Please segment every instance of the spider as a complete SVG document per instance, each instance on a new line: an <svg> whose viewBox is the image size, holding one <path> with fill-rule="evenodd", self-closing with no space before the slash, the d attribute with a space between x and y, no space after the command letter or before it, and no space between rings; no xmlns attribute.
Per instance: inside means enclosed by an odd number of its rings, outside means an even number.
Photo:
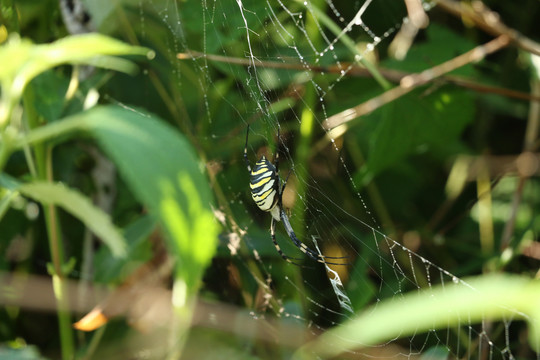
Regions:
<svg viewBox="0 0 540 360"><path fill-rule="evenodd" d="M317 262L335 265L345 265L343 264L326 262L324 258L337 259L342 257L327 257L319 254L308 247L297 238L286 213L282 205L282 196L291 172L289 172L285 180L282 185L279 173L279 144L280 134L278 126L278 142L274 162L272 164L263 154L252 169L247 155L248 141L250 127L248 124L245 145L243 154L246 165L251 177L250 182L250 187L252 198L260 209L272 215L270 231L272 241L277 251L283 259L292 264L299 265L290 260L299 260L285 255L282 251L276 240L275 234L276 222L282 221L285 229L292 242L305 254Z"/></svg>

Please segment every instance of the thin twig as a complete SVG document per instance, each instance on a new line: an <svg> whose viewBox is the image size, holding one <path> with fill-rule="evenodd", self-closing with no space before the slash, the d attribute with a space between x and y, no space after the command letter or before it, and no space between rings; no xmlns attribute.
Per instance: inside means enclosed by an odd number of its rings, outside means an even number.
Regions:
<svg viewBox="0 0 540 360"><path fill-rule="evenodd" d="M468 21L472 22L479 28L493 35L497 36L506 35L514 45L528 52L540 55L540 44L518 32L518 31L508 27L500 20L499 15L491 10L481 1L476 0L469 3L461 1L447 0L436 0L437 5L449 13Z"/></svg>
<svg viewBox="0 0 540 360"><path fill-rule="evenodd" d="M426 13L420 0L404 0L407 9L408 17L410 21L415 27L419 28L423 28L427 27L429 23L429 19Z"/></svg>
<svg viewBox="0 0 540 360"><path fill-rule="evenodd" d="M540 175L540 153L525 152L519 155L510 155L496 156L492 155L474 156L461 155L458 160L463 162L464 166L463 172L465 181L473 181L478 178L482 166L486 166L492 178L499 178L505 176L514 176L527 177Z"/></svg>
<svg viewBox="0 0 540 360"><path fill-rule="evenodd" d="M524 145L524 151L534 151L538 137L540 129L540 101L533 102L532 101L530 105L530 109L528 121L526 131ZM534 96L540 96L540 79L534 78L533 77L531 87L531 94Z"/></svg>
<svg viewBox="0 0 540 360"><path fill-rule="evenodd" d="M522 159L521 163L528 168L532 166L533 169L538 169L538 162L535 162L530 151L534 150L535 144L538 137L540 118L540 104L537 102L531 102L528 121L522 153L517 160ZM514 230L518 208L521 202L525 185L530 176L532 171L528 171L520 174L519 182L512 201L512 207L510 211L509 217L506 223L501 240L501 250L505 249L509 246ZM536 78L532 78L531 92L535 95L540 95L540 80Z"/></svg>
<svg viewBox="0 0 540 360"><path fill-rule="evenodd" d="M452 83L458 86L470 89L480 93L487 93L500 95L508 98L512 98L540 103L540 96L510 89L482 84L474 82L458 76L445 76L444 78L447 82Z"/></svg>
<svg viewBox="0 0 540 360"><path fill-rule="evenodd" d="M502 35L463 54L432 68L426 70L418 74L414 74L404 77L401 81L400 86L394 88L355 107L348 109L328 118L323 125L328 130L357 118L360 116L367 114L384 105L410 92L416 88L429 82L447 73L472 62L476 62L482 60L487 55L497 51L507 46L509 42L509 37Z"/></svg>
<svg viewBox="0 0 540 360"><path fill-rule="evenodd" d="M540 103L540 96L532 95L528 93L505 88L482 84L470 80L461 76L451 75L445 75L441 80L461 87L471 89L478 92L495 94L510 98L514 98L529 101L533 100ZM340 66L336 65L323 66L319 65L309 65L309 71L315 73L336 74L340 75L344 69L347 69L345 76L350 77L356 77L371 78L372 76L368 70L361 66L354 64L341 61ZM205 57L207 60L245 66L250 66L250 59L239 58L209 54L205 54L195 51L177 54L177 58L182 60L191 59L195 59L199 57ZM260 66L266 68L283 69L297 71L306 71L306 65L295 62L292 58L288 62L265 61L259 61ZM387 81L398 83L404 78L411 75L412 73L391 69L379 68L379 71Z"/></svg>
<svg viewBox="0 0 540 360"><path fill-rule="evenodd" d="M404 21L398 33L397 33L389 47L389 53L395 58L399 60L403 60L412 44L419 30L427 27L429 23L429 19L424 9L420 0L405 0L409 21Z"/></svg>
<svg viewBox="0 0 540 360"><path fill-rule="evenodd" d="M516 218L520 202L521 202L523 190L526 182L526 177L520 177L518 185L516 189L512 200L512 204L508 218L508 220L505 225L501 239L501 252L508 247L512 238L513 230L514 232Z"/></svg>

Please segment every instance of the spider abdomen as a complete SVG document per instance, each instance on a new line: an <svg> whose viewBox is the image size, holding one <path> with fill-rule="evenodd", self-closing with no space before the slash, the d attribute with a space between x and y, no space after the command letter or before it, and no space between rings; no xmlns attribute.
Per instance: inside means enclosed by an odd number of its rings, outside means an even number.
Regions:
<svg viewBox="0 0 540 360"><path fill-rule="evenodd" d="M251 178L250 182L251 194L253 199L261 210L266 211L271 211L276 205L278 201L278 190L279 182L275 166L263 156L262 156L260 160L256 163L251 172Z"/></svg>

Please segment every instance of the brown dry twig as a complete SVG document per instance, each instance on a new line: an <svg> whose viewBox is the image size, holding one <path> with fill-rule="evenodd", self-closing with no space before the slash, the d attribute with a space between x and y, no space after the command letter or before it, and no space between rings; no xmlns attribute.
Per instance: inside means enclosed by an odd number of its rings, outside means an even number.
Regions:
<svg viewBox="0 0 540 360"><path fill-rule="evenodd" d="M518 155L490 156L461 156L460 159L463 160L466 165L466 169L464 172L466 181L476 181L482 165L486 167L492 178L498 178L510 175L523 177L540 176L540 153L524 152Z"/></svg>
<svg viewBox="0 0 540 360"><path fill-rule="evenodd" d="M395 58L399 60L404 59L416 36L419 30L427 27L429 23L429 19L424 9L420 0L404 0L405 4L407 8L408 18L409 21L403 23L398 33L397 33L389 47L389 53Z"/></svg>
<svg viewBox="0 0 540 360"><path fill-rule="evenodd" d="M474 23L474 25L492 35L497 36L505 35L509 38L513 45L533 54L540 55L540 44L518 32L518 31L507 26L501 21L499 15L487 7L482 1L476 0L469 3L461 1L447 0L436 0L437 6L451 14L459 17L466 21Z"/></svg>
<svg viewBox="0 0 540 360"><path fill-rule="evenodd" d="M399 86L389 90L380 95L369 100L355 107L348 109L330 117L322 124L328 130L329 130L373 111L378 108L410 92L416 88L444 75L445 74L469 63L481 61L487 55L497 51L508 45L510 40L507 36L502 35L492 40L450 60L417 74L408 75L402 79Z"/></svg>
<svg viewBox="0 0 540 360"><path fill-rule="evenodd" d="M441 78L442 81L473 90L477 92L496 94L506 97L529 101L540 101L540 97L523 92L505 88L479 83L460 76L450 75L446 75ZM369 71L365 68L355 64L345 62L341 62L340 66L334 65L325 66L317 65L309 65L309 71L316 73L335 74L341 75L344 68L347 68L346 76L351 77L358 77L371 78L372 76ZM204 54L200 52L192 51L188 53L181 53L177 54L177 58L183 60L202 57L212 61L248 66L250 65L250 59L237 58L211 54ZM306 64L295 63L291 58L291 62L259 61L260 66L267 68L282 69L297 71L306 71ZM398 83L404 78L411 75L410 73L398 70L382 68L377 68L383 77L391 82Z"/></svg>
<svg viewBox="0 0 540 360"><path fill-rule="evenodd" d="M522 194L525 188L525 185L530 176L534 174L533 172L527 172L529 173L520 174L519 180L512 202L512 207L501 238L501 250L506 249L510 244L514 230L519 206L522 199ZM529 116L525 135L523 151L520 157L532 158L531 157L529 152L535 150L540 128L540 102L531 102L529 110ZM540 79L534 78L532 86L532 93L535 95L540 95ZM532 163L537 166L538 166L538 163Z"/></svg>

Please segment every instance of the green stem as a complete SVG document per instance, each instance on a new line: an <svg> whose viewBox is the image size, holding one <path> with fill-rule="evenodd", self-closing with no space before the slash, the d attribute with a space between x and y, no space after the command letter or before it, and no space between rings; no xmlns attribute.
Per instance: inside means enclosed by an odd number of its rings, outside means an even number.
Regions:
<svg viewBox="0 0 540 360"><path fill-rule="evenodd" d="M313 114L315 102L315 91L312 86L308 86L305 91L304 101L305 106L301 114L301 119L300 130L296 149L295 164L295 173L297 180L296 187L296 191L298 198L294 206L293 213L296 215L291 219L293 227L299 239L304 239L304 231L306 203L301 199L305 199L307 184L306 179L308 176L310 145L312 141L313 133L314 114Z"/></svg>
<svg viewBox="0 0 540 360"><path fill-rule="evenodd" d="M297 178L296 191L298 198L295 204L293 212L295 216L292 220L292 224L299 239L304 239L306 203L300 200L305 198L307 184L305 180L308 176L310 147L313 135L314 119L314 112L317 104L315 94L315 90L310 82L306 82L305 92L302 104L304 104L301 114L301 121L295 159L295 174ZM308 14L306 21L306 30L315 47L320 46L321 38L317 23L312 14ZM313 1L311 5L314 9L319 5L324 6L324 2L319 0L319 4Z"/></svg>
<svg viewBox="0 0 540 360"><path fill-rule="evenodd" d="M56 209L53 205L44 205L43 209L47 231L52 262L52 267L51 272L55 297L57 305L57 313L59 324L60 339L62 356L63 360L70 360L74 358L74 341L69 308L69 303L66 280L63 267L64 259L63 244L59 227ZM37 178L53 182L52 157L52 146L46 146L38 141L34 146L35 161ZM33 105L35 103L32 90L29 87L24 93L23 100L26 117L31 134L40 132L38 127L39 123L39 117ZM23 142L19 146L23 148L31 142ZM42 128L50 128L50 125Z"/></svg>
<svg viewBox="0 0 540 360"><path fill-rule="evenodd" d="M82 356L81 360L87 360L92 359L93 355L94 355L98 346L99 345L107 327L106 328L106 325L97 329L94 334L83 357Z"/></svg>
<svg viewBox="0 0 540 360"><path fill-rule="evenodd" d="M71 315L69 309L69 303L66 279L63 276L55 275L52 276L53 282L53 286L57 304L60 338L62 357L65 360L70 360L74 358L74 341L73 337Z"/></svg>
<svg viewBox="0 0 540 360"><path fill-rule="evenodd" d="M57 122L48 124L30 131L27 135L14 141L13 146L13 150L23 149L25 145L39 144L48 140L56 140L62 136L66 136L73 132L83 130L83 125L78 121L79 117L75 115Z"/></svg>
<svg viewBox="0 0 540 360"><path fill-rule="evenodd" d="M53 282L54 292L57 304L57 313L59 324L60 337L62 357L64 360L73 359L74 355L74 343L69 306L69 300L67 296L67 286L63 268L64 260L63 245L57 217L56 207L52 205L48 205L43 208L45 217L53 268L53 272L52 276ZM46 177L52 182L51 155L52 151L50 147L46 151L45 169L46 167ZM37 160L38 163L44 164Z"/></svg>
<svg viewBox="0 0 540 360"><path fill-rule="evenodd" d="M182 275L176 273L176 279L173 285L173 291L172 299L174 311L174 317L171 322L171 326L170 330L168 352L166 359L171 360L179 359L181 356L186 343L189 331L193 318L196 297L188 292L186 283L182 280Z"/></svg>

